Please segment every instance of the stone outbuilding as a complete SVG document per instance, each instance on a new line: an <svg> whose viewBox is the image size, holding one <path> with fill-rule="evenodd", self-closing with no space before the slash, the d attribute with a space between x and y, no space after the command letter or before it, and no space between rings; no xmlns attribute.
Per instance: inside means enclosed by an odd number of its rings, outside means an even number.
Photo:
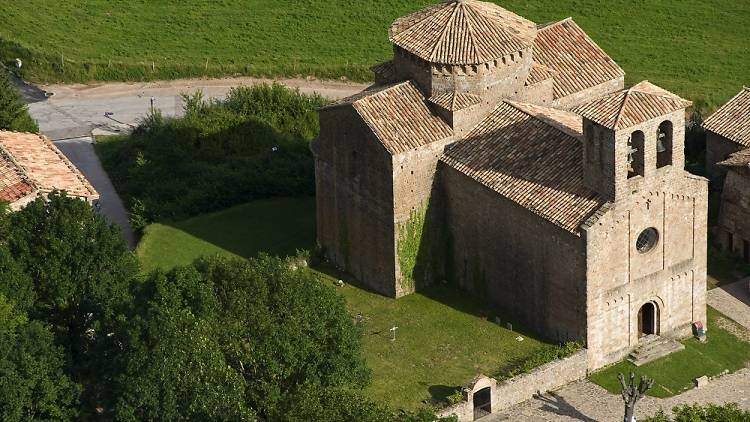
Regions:
<svg viewBox="0 0 750 422"><path fill-rule="evenodd" d="M18 210L38 197L46 195L55 190L66 191L68 196L81 198L91 204L99 199L99 194L80 171L73 165L51 141L45 137L37 134L0 131L0 200L10 203L11 210Z"/></svg>
<svg viewBox="0 0 750 422"><path fill-rule="evenodd" d="M706 120L703 125L707 133L706 158L706 165L709 175L721 194L721 200L716 239L723 249L750 262L750 88L745 88Z"/></svg>
<svg viewBox="0 0 750 422"><path fill-rule="evenodd" d="M624 72L571 18L540 26L497 5L473 0L453 0L437 4L396 20L390 30L394 59L374 67L377 83L363 92L320 109L320 135L312 144L316 167L318 248L331 262L376 292L397 298L444 279L489 302L497 312L552 340L580 340L586 342L590 369L624 358L648 334L677 338L690 335L692 321L705 321L707 180L684 172L685 110L691 103L646 81L624 90Z"/></svg>
<svg viewBox="0 0 750 422"><path fill-rule="evenodd" d="M750 147L750 88L744 87L739 93L704 121L703 126L706 132L706 169L710 180L715 183L719 189L722 185L727 172L727 168L718 164L727 159L730 155Z"/></svg>

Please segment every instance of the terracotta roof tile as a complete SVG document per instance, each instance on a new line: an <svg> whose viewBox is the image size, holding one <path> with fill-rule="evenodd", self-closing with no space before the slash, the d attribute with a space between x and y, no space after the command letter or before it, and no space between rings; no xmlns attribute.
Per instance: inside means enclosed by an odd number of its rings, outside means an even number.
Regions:
<svg viewBox="0 0 750 422"><path fill-rule="evenodd" d="M23 171L5 151L0 148L0 200L4 201L13 202L33 193L35 189L33 182L30 181Z"/></svg>
<svg viewBox="0 0 750 422"><path fill-rule="evenodd" d="M708 130L744 146L750 147L750 88L745 87L734 97L720 108L703 123L703 127Z"/></svg>
<svg viewBox="0 0 750 422"><path fill-rule="evenodd" d="M481 103L481 98L477 95L465 93L448 92L446 93L437 95L429 98L428 101L448 111L455 111L464 109Z"/></svg>
<svg viewBox="0 0 750 422"><path fill-rule="evenodd" d="M502 103L463 140L449 147L441 160L445 163L505 197L567 231L578 234L580 225L607 202L584 186L582 176L582 146L579 140L552 126L544 120L533 116L508 103Z"/></svg>
<svg viewBox="0 0 750 422"><path fill-rule="evenodd" d="M689 107L692 103L646 81L644 81L629 89L613 93L591 101L575 108L573 111L605 127L616 130L628 128L669 113Z"/></svg>
<svg viewBox="0 0 750 422"><path fill-rule="evenodd" d="M351 105L390 154L398 154L453 136L452 129L439 117L430 110L422 93L409 81L396 84L371 87L362 92L321 109Z"/></svg>
<svg viewBox="0 0 750 422"><path fill-rule="evenodd" d="M536 63L533 63L528 77L525 83L526 86L531 86L549 79L554 78L555 72L547 66L534 62Z"/></svg>
<svg viewBox="0 0 750 422"><path fill-rule="evenodd" d="M492 3L470 0L453 0L434 5L398 19L390 27L390 40L396 45L429 62L448 64L478 64L485 63L530 47L536 34L536 28L533 22L527 20Z"/></svg>
<svg viewBox="0 0 750 422"><path fill-rule="evenodd" d="M535 117L556 128L566 133L571 136L581 139L583 138L583 122L581 116L569 111L541 106L537 105L512 101L506 101L510 104L529 115Z"/></svg>
<svg viewBox="0 0 750 422"><path fill-rule="evenodd" d="M0 147L15 163L40 191L47 192L57 189L66 191L69 195L94 199L98 198L98 193L78 170L47 138L35 134L0 131Z"/></svg>
<svg viewBox="0 0 750 422"><path fill-rule="evenodd" d="M534 46L534 60L550 68L556 72L554 79L554 98L558 99L624 76L624 72L572 19L568 18L559 22L540 27Z"/></svg>
<svg viewBox="0 0 750 422"><path fill-rule="evenodd" d="M396 77L394 62L391 60L384 62L371 67L370 69L376 74L376 76L385 80L392 80Z"/></svg>
<svg viewBox="0 0 750 422"><path fill-rule="evenodd" d="M750 148L748 148L732 154L727 159L717 164L728 167L750 167Z"/></svg>

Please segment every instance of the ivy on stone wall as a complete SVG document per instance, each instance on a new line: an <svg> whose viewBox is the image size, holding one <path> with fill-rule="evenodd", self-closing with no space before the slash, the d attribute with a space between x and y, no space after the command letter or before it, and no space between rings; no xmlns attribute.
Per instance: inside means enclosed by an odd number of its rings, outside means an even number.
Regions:
<svg viewBox="0 0 750 422"><path fill-rule="evenodd" d="M422 245L423 235L427 212L427 206L424 206L410 212L410 218L405 222L398 225L398 232L397 249L400 272L401 276L399 281L401 289L405 291L413 291L416 285L416 281L418 277L416 273L420 249L427 245Z"/></svg>

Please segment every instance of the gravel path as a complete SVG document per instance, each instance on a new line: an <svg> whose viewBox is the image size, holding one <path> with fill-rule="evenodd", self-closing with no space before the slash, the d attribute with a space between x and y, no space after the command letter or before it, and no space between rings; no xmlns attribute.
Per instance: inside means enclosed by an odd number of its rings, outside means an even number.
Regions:
<svg viewBox="0 0 750 422"><path fill-rule="evenodd" d="M601 387L585 380L568 385L557 391L549 393L516 406L504 412L488 416L481 420L486 422L499 421L530 422L548 421L621 422L624 408L621 397L608 392ZM746 368L732 374L726 375L710 382L707 386L697 389L692 389L679 395L665 399L647 397L638 402L637 415L641 418L654 415L660 409L667 411L680 404L737 402L742 408L750 410L750 368Z"/></svg>

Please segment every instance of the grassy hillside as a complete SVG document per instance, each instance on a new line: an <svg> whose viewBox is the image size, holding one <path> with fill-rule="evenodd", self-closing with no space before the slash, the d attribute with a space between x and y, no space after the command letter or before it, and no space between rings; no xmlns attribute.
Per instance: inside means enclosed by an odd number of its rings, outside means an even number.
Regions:
<svg viewBox="0 0 750 422"><path fill-rule="evenodd" d="M5 2L0 20L0 59L9 64L16 56L25 59L25 76L38 81L130 80L239 74L284 76L311 75L330 78L344 76L353 79L370 79L368 67L387 58L391 52L386 30L393 19L430 3L426 0L385 0L376 2L360 0L217 0L213 1L143 0L27 0ZM571 16L624 67L631 82L648 79L692 99L703 98L714 104L722 102L738 91L742 84L750 84L750 56L746 55L750 30L750 1L728 0L501 0L501 5L540 23Z"/></svg>

